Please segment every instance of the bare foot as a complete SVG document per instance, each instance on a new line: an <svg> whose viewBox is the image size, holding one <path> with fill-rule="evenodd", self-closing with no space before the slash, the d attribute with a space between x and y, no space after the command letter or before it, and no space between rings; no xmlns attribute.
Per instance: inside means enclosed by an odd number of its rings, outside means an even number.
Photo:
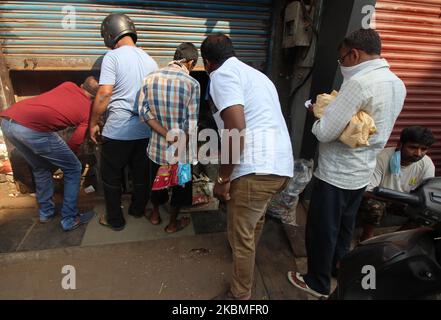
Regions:
<svg viewBox="0 0 441 320"><path fill-rule="evenodd" d="M158 225L161 224L162 221L160 215L159 210L151 209L147 209L145 214L146 218L150 221L150 223L154 225Z"/></svg>
<svg viewBox="0 0 441 320"><path fill-rule="evenodd" d="M179 219L178 219L174 225L170 224L163 230L167 233L174 233L180 231L186 227L190 224L190 218L188 217L183 217Z"/></svg>

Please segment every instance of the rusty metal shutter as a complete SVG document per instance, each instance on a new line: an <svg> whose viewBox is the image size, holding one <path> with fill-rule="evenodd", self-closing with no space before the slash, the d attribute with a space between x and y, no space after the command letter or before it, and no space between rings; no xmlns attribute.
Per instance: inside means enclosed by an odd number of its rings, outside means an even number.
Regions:
<svg viewBox="0 0 441 320"><path fill-rule="evenodd" d="M99 67L95 61L107 51L100 35L100 25L105 16L111 13L125 13L133 19L138 30L138 45L145 50L162 66L169 62L177 45L182 42L189 41L199 45L208 33L222 32L230 35L234 43L238 56L246 62L260 69L265 69L270 37L271 0L243 0L239 1L229 0L196 0L150 1L132 0L118 1L100 0L54 1L0 1L0 39L8 67L13 70L52 70L56 69L87 70ZM75 29L63 29L62 23L66 16L62 9L66 6L72 6L76 12ZM202 69L201 60L197 69Z"/></svg>
<svg viewBox="0 0 441 320"><path fill-rule="evenodd" d="M404 127L412 125L420 125L428 127L433 131L437 139L437 143L432 147L428 154L436 165L436 176L441 176L441 0L421 0L415 1L377 0L375 22L376 28L381 35L383 43L383 56L389 61L392 70L405 82L408 92L404 108L397 121L388 145L394 145L399 139L400 132Z"/></svg>

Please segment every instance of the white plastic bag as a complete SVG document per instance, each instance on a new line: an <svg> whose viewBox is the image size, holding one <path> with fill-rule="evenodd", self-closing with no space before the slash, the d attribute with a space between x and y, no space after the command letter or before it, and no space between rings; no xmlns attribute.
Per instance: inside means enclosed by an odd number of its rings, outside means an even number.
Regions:
<svg viewBox="0 0 441 320"><path fill-rule="evenodd" d="M284 190L273 198L268 208L267 213L271 216L281 220L283 223L295 226L297 226L296 219L296 209L300 195L311 180L313 172L313 168L314 164L313 160L300 159L295 161L294 168L294 175Z"/></svg>
<svg viewBox="0 0 441 320"><path fill-rule="evenodd" d="M5 140L3 136L3 133L1 129L0 131L0 160L9 158L8 157L8 155ZM1 119L0 121L1 123Z"/></svg>

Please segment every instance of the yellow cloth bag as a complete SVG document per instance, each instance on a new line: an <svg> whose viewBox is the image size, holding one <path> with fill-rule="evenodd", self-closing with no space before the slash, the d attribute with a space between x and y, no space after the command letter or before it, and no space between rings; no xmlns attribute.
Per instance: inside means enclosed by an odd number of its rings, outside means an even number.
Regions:
<svg viewBox="0 0 441 320"><path fill-rule="evenodd" d="M316 118L321 118L327 106L337 97L338 93L337 91L333 90L331 94L326 94L326 93L318 95L316 99L316 102L314 108L314 114Z"/></svg>
<svg viewBox="0 0 441 320"><path fill-rule="evenodd" d="M339 140L347 145L352 148L364 146L370 146L368 141L371 136L377 132L374 120L369 114L362 110L355 114L347 126L344 130L339 138ZM321 118L324 112L327 107L337 96L338 92L334 90L331 94L321 94L317 96L316 103L314 109L314 114L317 118Z"/></svg>
<svg viewBox="0 0 441 320"><path fill-rule="evenodd" d="M369 146L369 138L377 131L374 120L369 114L364 111L360 111L355 115L354 115L349 123L339 138L339 140L347 145L352 148L364 146Z"/></svg>

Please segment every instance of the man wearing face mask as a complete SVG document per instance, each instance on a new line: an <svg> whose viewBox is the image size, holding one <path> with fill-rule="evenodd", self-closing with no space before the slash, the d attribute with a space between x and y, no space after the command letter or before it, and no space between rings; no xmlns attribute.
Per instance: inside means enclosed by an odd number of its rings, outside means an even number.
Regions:
<svg viewBox="0 0 441 320"><path fill-rule="evenodd" d="M404 129L401 134L400 140L397 147L386 148L378 155L376 167L367 190L371 191L376 187L382 187L402 192L408 193L417 188L424 180L435 176L435 167L431 159L426 154L429 148L434 144L435 140L433 135L430 129L419 126L413 126ZM386 203L375 198L370 192L366 192L360 208L359 213L363 223L363 233L359 241L367 240L372 237L375 226L378 226L385 213L401 212L403 209L401 205L390 203Z"/></svg>
<svg viewBox="0 0 441 320"><path fill-rule="evenodd" d="M139 96L139 112L141 120L146 122L152 129L152 136L147 149L147 153L150 160L150 186L152 186L160 165L169 165L173 157L169 151L172 141L167 140L167 134L173 135L173 130L183 131L187 136L191 132L196 130L199 110L200 86L197 80L191 77L190 73L197 64L198 56L198 49L191 43L182 43L176 49L173 61L166 67L152 73L144 79ZM176 186L171 189L172 193L170 215L170 221L164 231L168 233L174 233L181 230L189 225L190 221L188 217L177 218L182 206L192 204L192 185L191 181L182 186ZM152 212L146 216L153 225L159 225L161 221L159 206L167 202L169 197L167 189L151 191L151 199L153 206Z"/></svg>
<svg viewBox="0 0 441 320"><path fill-rule="evenodd" d="M384 147L389 138L395 122L403 106L406 90L402 81L390 71L387 61L381 58L381 41L378 33L371 29L360 29L347 36L339 47L339 62L344 79L338 97L329 104L322 117L314 123L312 131L319 141L319 155L306 227L306 245L308 260L308 272L304 275L292 271L288 271L288 279L294 286L319 298L324 298L329 295L331 272L338 269L339 261L350 249L357 212L364 193L375 167L377 155ZM369 146L351 148L337 140L354 115L361 110L365 111L374 119L378 132L369 139Z"/></svg>

